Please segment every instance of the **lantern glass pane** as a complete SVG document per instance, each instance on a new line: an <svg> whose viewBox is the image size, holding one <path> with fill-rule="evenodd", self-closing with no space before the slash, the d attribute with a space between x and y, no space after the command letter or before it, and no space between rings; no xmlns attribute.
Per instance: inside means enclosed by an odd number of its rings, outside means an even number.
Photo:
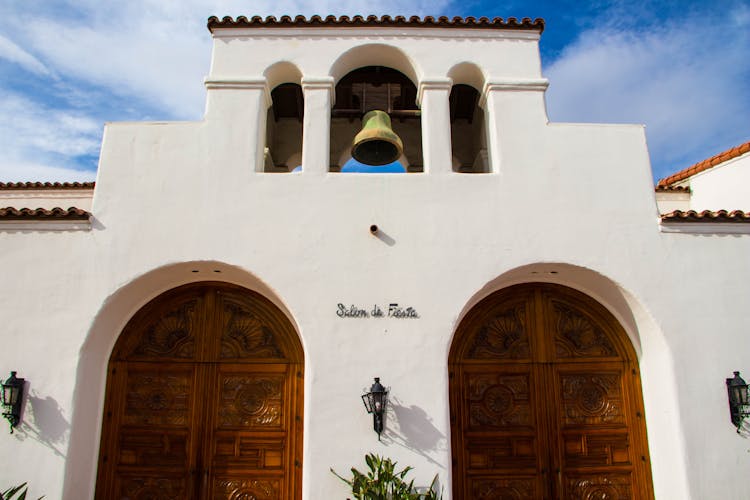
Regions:
<svg viewBox="0 0 750 500"><path fill-rule="evenodd" d="M372 413L374 405L372 400L372 396L371 392L366 394L362 395L362 399L368 413Z"/></svg>
<svg viewBox="0 0 750 500"><path fill-rule="evenodd" d="M740 393L739 388L735 385L730 385L729 388L729 393L731 402L735 404L739 404L740 400Z"/></svg>
<svg viewBox="0 0 750 500"><path fill-rule="evenodd" d="M3 385L3 390L2 401L4 405L9 406L13 404L13 391L11 386L7 385Z"/></svg>

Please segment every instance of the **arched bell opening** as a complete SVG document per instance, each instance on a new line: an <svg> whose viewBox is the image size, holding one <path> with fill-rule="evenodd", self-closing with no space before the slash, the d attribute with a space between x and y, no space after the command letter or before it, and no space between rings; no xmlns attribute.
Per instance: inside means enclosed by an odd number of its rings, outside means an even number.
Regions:
<svg viewBox="0 0 750 500"><path fill-rule="evenodd" d="M469 310L459 324L449 354L449 376L453 498L460 500L491 498L601 498L650 499L653 495L638 359L626 331L605 307L587 295L568 287L550 283L523 283L492 293Z"/></svg>
<svg viewBox="0 0 750 500"><path fill-rule="evenodd" d="M462 84L457 84L452 86L449 99L451 130L451 141L454 171L464 173L489 173L489 165L487 152L485 122L484 112L479 106L479 92L473 86Z"/></svg>
<svg viewBox="0 0 750 500"><path fill-rule="evenodd" d="M416 103L417 89L413 82L400 71L384 66L367 66L353 70L340 79L336 86L336 98L331 117L331 171L351 171L381 173L403 171L422 172L421 113ZM341 157L345 158L354 156L355 161L344 164L340 163ZM408 158L407 162L401 161L402 156Z"/></svg>
<svg viewBox="0 0 750 500"><path fill-rule="evenodd" d="M486 115L485 110L480 107L480 94L483 90L486 78L481 68L472 62L465 61L452 66L447 75L454 83L449 97L453 164L453 171L464 173L488 173L490 169L487 144Z"/></svg>
<svg viewBox="0 0 750 500"><path fill-rule="evenodd" d="M266 127L266 147L264 151L264 172L290 172L300 165L303 135L304 98L301 86L296 83L282 83L271 90L272 106L267 110Z"/></svg>
<svg viewBox="0 0 750 500"><path fill-rule="evenodd" d="M242 287L223 282L196 282L166 291L139 309L130 319L117 339L109 360L95 498L231 498L239 494L253 498L301 498L302 431L304 362L301 341L288 317L265 296Z"/></svg>

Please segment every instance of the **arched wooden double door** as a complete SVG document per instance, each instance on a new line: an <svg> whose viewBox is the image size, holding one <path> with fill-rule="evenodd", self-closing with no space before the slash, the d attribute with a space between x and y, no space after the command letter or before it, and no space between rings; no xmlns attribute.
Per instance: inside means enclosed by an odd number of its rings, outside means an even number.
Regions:
<svg viewBox="0 0 750 500"><path fill-rule="evenodd" d="M493 294L469 312L458 328L449 357L454 500L565 499L608 500L639 500L653 498L642 400L637 361L632 345L620 325L604 307L588 297L569 288L550 284L526 284L512 287Z"/></svg>
<svg viewBox="0 0 750 500"><path fill-rule="evenodd" d="M240 287L217 283L199 283L176 288L154 299L135 314L121 334L110 358L96 495L100 500L170 500L203 499L262 500L300 498L302 427L303 352L297 334L282 312L264 297Z"/></svg>

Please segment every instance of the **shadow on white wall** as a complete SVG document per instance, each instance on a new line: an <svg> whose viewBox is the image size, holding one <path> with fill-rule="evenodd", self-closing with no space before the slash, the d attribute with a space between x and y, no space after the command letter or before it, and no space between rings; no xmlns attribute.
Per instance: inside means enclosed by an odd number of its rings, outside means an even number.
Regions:
<svg viewBox="0 0 750 500"><path fill-rule="evenodd" d="M53 451L55 455L63 458L67 457L61 450L67 449L67 444L71 427L70 423L64 416L61 407L57 401L49 396L43 397L35 391L27 392L27 401L22 418L22 422L14 434L20 440L30 439L38 442Z"/></svg>
<svg viewBox="0 0 750 500"><path fill-rule="evenodd" d="M390 422L386 422L386 431L383 436L384 443L390 441L394 444L401 446L423 457L430 463L442 468L442 465L431 456L443 454L447 449L447 438L433 423L432 419L421 407L414 405L404 406L399 399L391 396L389 400L389 405L386 419L390 418Z"/></svg>

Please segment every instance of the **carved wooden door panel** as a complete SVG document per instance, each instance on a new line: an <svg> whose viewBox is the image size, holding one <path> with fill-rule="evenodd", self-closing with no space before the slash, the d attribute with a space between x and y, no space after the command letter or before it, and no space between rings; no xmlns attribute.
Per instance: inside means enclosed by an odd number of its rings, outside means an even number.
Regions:
<svg viewBox="0 0 750 500"><path fill-rule="evenodd" d="M624 384L626 365L607 364L565 365L555 366L552 385L557 391L557 403L553 420L556 424L555 433L558 437L557 456L553 457L557 478L555 486L559 498L599 499L619 499L647 498L637 489L635 463L641 459L635 455L631 434L632 423L628 421L627 406Z"/></svg>
<svg viewBox="0 0 750 500"><path fill-rule="evenodd" d="M116 362L110 372L110 389L124 394L104 416L111 422L114 431L105 448L103 443L100 474L106 473L106 490L101 483L99 498L150 498L156 495L166 500L191 498L193 494L193 485L190 472L195 469L195 452L197 444L189 429L197 410L195 369L188 364L177 364L133 363L126 365Z"/></svg>
<svg viewBox="0 0 750 500"><path fill-rule="evenodd" d="M451 365L450 375L452 428L462 430L453 433L454 467L454 494L456 498L481 500L503 498L537 499L545 497L547 485L542 473L547 447L537 429L544 424L545 418L533 389L537 384L538 373L532 361L532 340L527 327L533 320L534 311L529 300L532 296L527 293L517 295L509 301L486 308L480 321L473 320L463 325L471 334L455 343L451 353L458 363Z"/></svg>
<svg viewBox="0 0 750 500"><path fill-rule="evenodd" d="M206 450L209 454L209 466L205 473L211 478L208 499L248 498L260 500L295 498L287 478L294 473L285 466L289 454L287 430L294 425L293 417L283 403L291 396L293 376L286 365L272 365L256 366L222 364L217 366L216 388L218 396L212 409L213 428L207 434Z"/></svg>
<svg viewBox="0 0 750 500"><path fill-rule="evenodd" d="M260 500L300 498L299 484L301 469L302 353L296 333L280 311L264 298L246 290L224 284L206 283L184 286L166 293L142 308L125 327L111 356L96 498L107 499L223 499L250 498Z"/></svg>
<svg viewBox="0 0 750 500"><path fill-rule="evenodd" d="M462 494L455 498L483 500L503 498L544 499L547 486L543 470L547 446L543 438L537 432L538 427L545 424L532 388L536 383L536 375L531 364L520 364L516 366L504 366L500 368L483 365L468 366L460 375L462 385L466 389L465 410L461 416L464 430L459 444L465 451L458 458L457 469L465 471Z"/></svg>
<svg viewBox="0 0 750 500"><path fill-rule="evenodd" d="M622 329L601 305L575 291L556 285L529 284L517 286L494 294L471 310L459 327L450 354L450 384L454 496L457 500L492 499L645 499L653 497L651 484L636 358Z"/></svg>
<svg viewBox="0 0 750 500"><path fill-rule="evenodd" d="M623 332L618 330L616 321L608 316L607 312L576 294L558 294L546 289L541 294L545 320L544 329L554 341L550 365L549 386L555 392L547 396L556 403L550 406L554 434L559 442L553 460L557 476L556 489L559 498L614 499L649 498L653 496L647 459L647 448L640 387L637 376L637 362Z"/></svg>

